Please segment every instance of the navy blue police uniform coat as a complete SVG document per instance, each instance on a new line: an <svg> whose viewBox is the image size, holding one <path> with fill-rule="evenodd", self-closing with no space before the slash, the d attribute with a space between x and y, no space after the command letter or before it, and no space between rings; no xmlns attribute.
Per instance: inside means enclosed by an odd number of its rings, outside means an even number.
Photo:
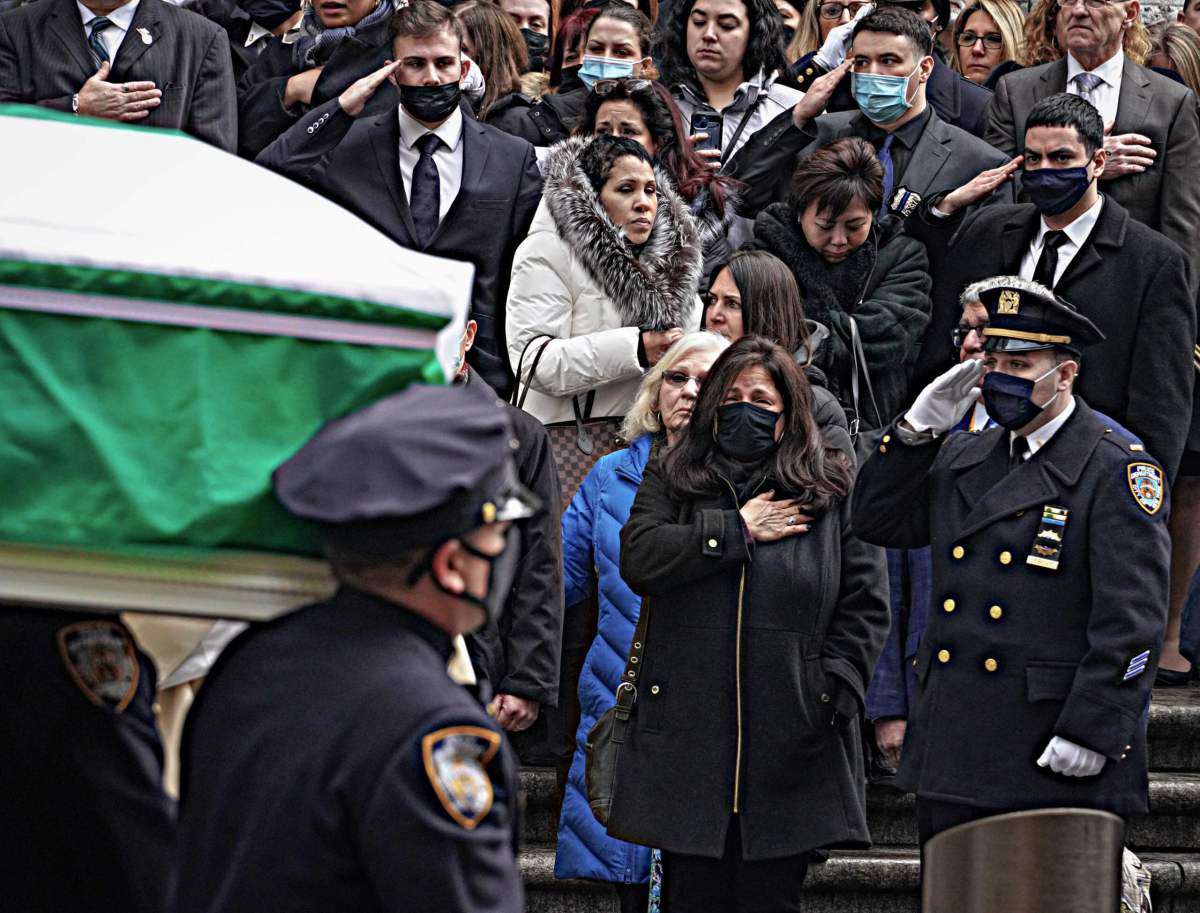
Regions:
<svg viewBox="0 0 1200 913"><path fill-rule="evenodd" d="M906 446L892 427L860 472L853 498L853 526L862 540L896 548L932 547L933 593L926 630L914 662L918 685L906 733L897 785L924 798L1001 810L1058 806L1100 808L1124 815L1147 812L1146 710L1165 626L1169 553L1166 519L1168 506L1161 466L1138 445L1122 437L1077 397L1075 411L1046 445L1009 472L1009 433L999 426L980 433L951 433L943 442ZM1067 778L1035 763L1055 734L1106 756L1107 761L1097 777Z"/></svg>
<svg viewBox="0 0 1200 913"><path fill-rule="evenodd" d="M447 677L450 637L414 613L360 591L344 587L331 599L244 633L221 654L190 712L183 737L177 913L268 911L323 913L413 910L521 913L522 891L516 864L516 765L499 732L470 692Z"/></svg>

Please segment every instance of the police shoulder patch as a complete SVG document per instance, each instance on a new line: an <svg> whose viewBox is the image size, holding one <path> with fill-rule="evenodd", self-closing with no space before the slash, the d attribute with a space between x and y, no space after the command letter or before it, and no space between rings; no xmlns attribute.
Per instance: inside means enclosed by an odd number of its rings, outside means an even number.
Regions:
<svg viewBox="0 0 1200 913"><path fill-rule="evenodd" d="M421 743L424 768L435 794L451 819L468 830L474 829L487 815L493 805L494 791L486 766L501 748L501 734L481 726L461 725L436 730L425 735Z"/></svg>
<svg viewBox="0 0 1200 913"><path fill-rule="evenodd" d="M1156 465L1143 462L1134 462L1127 465L1127 480L1135 501L1150 515L1156 514L1162 505L1164 497L1162 472Z"/></svg>
<svg viewBox="0 0 1200 913"><path fill-rule="evenodd" d="M139 681L140 667L131 635L122 625L114 622L99 620L74 623L59 629L56 635L60 654L69 676L91 702L119 713L125 710L135 695Z"/></svg>

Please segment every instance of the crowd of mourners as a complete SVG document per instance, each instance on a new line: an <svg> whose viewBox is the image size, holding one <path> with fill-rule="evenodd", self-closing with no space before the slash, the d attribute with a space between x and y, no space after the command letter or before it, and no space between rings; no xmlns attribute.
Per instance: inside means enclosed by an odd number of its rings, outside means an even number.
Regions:
<svg viewBox="0 0 1200 913"><path fill-rule="evenodd" d="M1149 685L1188 686L1200 641L1200 418L1197 414L1197 277L1200 264L1200 0L1150 28L1135 0L466 0L448 5L430 0L8 0L0 17L0 101L41 105L71 115L177 129L292 179L345 207L403 247L474 264L472 296L456 381L489 387L514 406L522 481L551 505L538 533L525 533L521 569L503 625L470 638L474 675L494 693L492 712L527 763L561 765L562 801L555 874L615 883L624 909L793 909L809 864L827 848L868 844L863 783L882 779L918 793L922 840L965 817L961 808L1001 809L1054 801L1133 814L1145 806L1144 712ZM987 576L945 577L972 549L937 535L939 516L965 515L958 529L977 530L1003 482L964 473L958 488L907 489L877 465L949 432L941 459L953 469L988 462L952 436L1031 427L1053 414L1095 416L1128 459L1130 475L1096 480L1152 518L1169 497L1169 520L1147 533L1117 509L1095 516L1114 531L1111 554L1088 545L1116 579L1141 542L1158 541L1165 585L1146 614L1081 625L1083 642L1135 629L1157 668L1124 644L1120 672L1087 685L1044 725L1033 758L1080 790L1065 800L1028 771L997 775L984 746L908 722L938 664L952 668L969 645L922 636L965 611L974 585L988 631L1010 623L1014 583ZM638 680L636 717L604 824L589 803L584 744L627 676ZM1066 567L1086 510L1046 507L1030 565ZM1014 449L1011 467L1048 448L1044 482L1088 480L1088 453L1049 448L1057 417ZM1029 666L1028 713L1067 694L1060 669ZM1096 579L1071 584L1081 605L1124 601L1138 586L1101 596ZM1026 655L1012 644L1006 656L978 658L978 681ZM1004 508L1017 516L1051 496L1037 490ZM1126 752L1139 750L1142 779L1119 772ZM1103 691L1126 680L1146 689L1125 699ZM1034 625L1015 644L1060 636ZM1115 749L1093 733L1113 728Z"/></svg>

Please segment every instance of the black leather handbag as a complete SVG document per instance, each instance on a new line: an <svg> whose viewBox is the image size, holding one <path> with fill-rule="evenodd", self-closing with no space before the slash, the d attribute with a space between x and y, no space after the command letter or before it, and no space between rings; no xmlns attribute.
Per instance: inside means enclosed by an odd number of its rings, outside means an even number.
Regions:
<svg viewBox="0 0 1200 913"><path fill-rule="evenodd" d="M616 703L598 719L589 732L585 744L585 776L587 796L592 813L601 824L607 827L616 785L618 764L627 729L637 701L637 683L644 653L645 638L648 624L648 600L643 600L624 674L616 690Z"/></svg>

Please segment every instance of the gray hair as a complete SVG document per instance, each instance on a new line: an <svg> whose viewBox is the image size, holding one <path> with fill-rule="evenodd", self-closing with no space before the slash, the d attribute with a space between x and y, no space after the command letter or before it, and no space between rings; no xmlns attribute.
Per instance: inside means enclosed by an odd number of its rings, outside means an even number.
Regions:
<svg viewBox="0 0 1200 913"><path fill-rule="evenodd" d="M624 419L621 430L621 437L630 443L645 433L656 433L662 429L661 421L655 410L664 374L685 357L697 353L721 353L730 345L729 340L711 331L702 330L686 334L674 343L657 363L649 369L643 377L634 401Z"/></svg>
<svg viewBox="0 0 1200 913"><path fill-rule="evenodd" d="M965 308L968 303L980 303L982 293L998 288L1014 288L1018 290L1052 299L1056 296L1053 291L1040 283L1023 279L1017 276L996 276L969 284L960 295L959 300L960 309Z"/></svg>

